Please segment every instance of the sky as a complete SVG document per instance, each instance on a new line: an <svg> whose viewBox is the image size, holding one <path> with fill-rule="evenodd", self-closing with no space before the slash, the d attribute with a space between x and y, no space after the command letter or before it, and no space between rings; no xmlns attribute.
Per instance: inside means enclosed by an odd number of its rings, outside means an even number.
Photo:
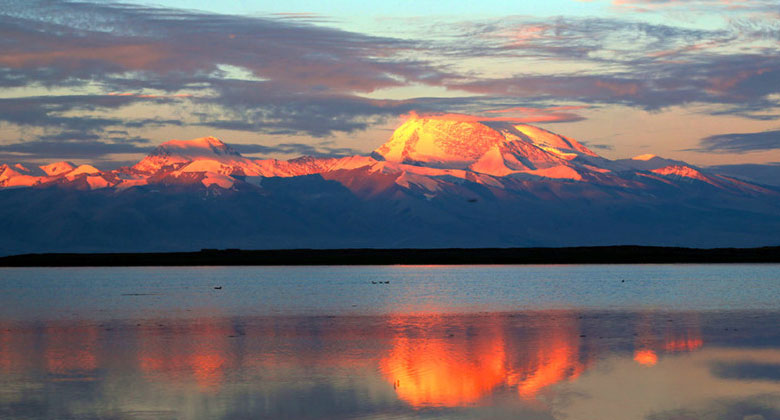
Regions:
<svg viewBox="0 0 780 420"><path fill-rule="evenodd" d="M164 140L217 136L249 157L293 158L302 155L333 156L368 153L386 141L395 127L412 112L422 115L453 113L531 123L579 140L603 156L614 159L652 153L701 166L780 163L780 4L775 0L657 0L437 1L427 0L243 1L165 0L150 2L0 0L0 162L42 163L65 160L109 169L137 161Z"/></svg>

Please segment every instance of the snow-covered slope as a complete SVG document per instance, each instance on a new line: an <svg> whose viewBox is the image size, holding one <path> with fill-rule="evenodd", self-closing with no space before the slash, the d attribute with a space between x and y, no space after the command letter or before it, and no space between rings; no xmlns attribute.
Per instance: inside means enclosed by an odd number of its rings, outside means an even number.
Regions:
<svg viewBox="0 0 780 420"><path fill-rule="evenodd" d="M557 178L581 179L578 169L587 170L580 165L571 162L581 156L596 157L597 155L576 141L530 125L491 122L485 123L444 119L414 117L409 119L397 129L388 141L374 152L372 156L384 161L437 168L462 169L501 177L515 173L525 173Z"/></svg>
<svg viewBox="0 0 780 420"><path fill-rule="evenodd" d="M183 172L211 172L223 174L258 175L258 168L252 161L241 156L236 150L214 137L205 137L191 140L173 140L163 143L151 152L148 156L132 167L135 172L152 175L164 171L178 170L193 163L198 162L195 166Z"/></svg>
<svg viewBox="0 0 780 420"><path fill-rule="evenodd" d="M56 176L64 174L69 172L75 169L75 167L72 163L65 161L62 161L40 166L40 170L41 168L47 176Z"/></svg>
<svg viewBox="0 0 780 420"><path fill-rule="evenodd" d="M37 185L42 180L38 177L30 175L24 166L20 165L15 165L11 166L3 163L0 167L0 187L27 187Z"/></svg>
<svg viewBox="0 0 780 420"><path fill-rule="evenodd" d="M151 184L186 186L205 188L233 189L245 184L260 185L263 178L299 176L361 170L366 174L382 175L382 186L391 178L393 185L407 189L420 189L430 192L443 190L445 185L465 182L509 190L532 180L555 180L613 187L631 188L639 191L653 188L655 184L680 185L693 182L705 183L715 188L733 192L772 193L763 187L706 172L683 162L647 155L612 161L602 158L575 140L534 126L501 122L460 121L444 118L414 117L405 121L385 143L368 156L352 156L337 158L302 157L289 160L265 159L250 159L215 137L205 137L191 140L173 140L163 143L132 167L111 171L101 171L90 165L75 166L68 162L58 162L39 167L45 173L37 177L21 166L3 165L0 169L0 187L15 187L57 185L88 189L114 188L119 191ZM367 189L377 191L377 186Z"/></svg>
<svg viewBox="0 0 780 420"><path fill-rule="evenodd" d="M426 118L410 118L370 155L326 158L304 157L287 160L246 158L216 137L164 142L136 165L107 171L85 164L78 166L63 161L31 169L21 164L0 164L0 253L56 251L179 250L206 247L280 248L285 247L339 247L538 246L636 244L703 246L749 246L777 244L780 236L780 189L742 181L682 162L649 155L612 161L599 156L575 140L529 125Z"/></svg>

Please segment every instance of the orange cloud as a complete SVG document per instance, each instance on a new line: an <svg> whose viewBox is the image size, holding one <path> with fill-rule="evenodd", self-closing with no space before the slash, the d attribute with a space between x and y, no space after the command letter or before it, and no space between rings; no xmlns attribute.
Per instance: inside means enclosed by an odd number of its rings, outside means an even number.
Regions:
<svg viewBox="0 0 780 420"><path fill-rule="evenodd" d="M567 122L578 121L585 118L570 111L587 108L584 106L562 106L560 107L539 108L521 107L516 107L498 110L492 110L484 111L485 114L513 114L515 115L495 116L489 116L469 114L453 113L419 113L412 111L402 116L402 120L417 119L433 119L466 122L488 122L492 121L516 123Z"/></svg>
<svg viewBox="0 0 780 420"><path fill-rule="evenodd" d="M156 68L171 55L162 46L150 44L136 44L132 45L105 46L95 47L79 47L67 46L58 49L54 44L51 50L39 52L21 52L0 54L0 64L6 66L14 68L39 67L50 66L54 64L66 65L91 60L113 63L131 69L149 70Z"/></svg>

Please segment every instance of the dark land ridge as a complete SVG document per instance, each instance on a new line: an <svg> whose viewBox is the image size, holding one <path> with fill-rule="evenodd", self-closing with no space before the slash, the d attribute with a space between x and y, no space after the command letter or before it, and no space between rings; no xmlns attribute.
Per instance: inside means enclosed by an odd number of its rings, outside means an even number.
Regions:
<svg viewBox="0 0 780 420"><path fill-rule="evenodd" d="M672 263L780 263L780 246L755 248L714 248L710 249L667 247L633 246L599 246L592 247L534 248L482 248L394 249L297 249L274 250L206 249L194 252L136 253L60 253L28 254L0 257L0 267L108 266L210 266L255 265L259 266L278 265L414 265L445 264L449 265L482 264L627 264Z"/></svg>

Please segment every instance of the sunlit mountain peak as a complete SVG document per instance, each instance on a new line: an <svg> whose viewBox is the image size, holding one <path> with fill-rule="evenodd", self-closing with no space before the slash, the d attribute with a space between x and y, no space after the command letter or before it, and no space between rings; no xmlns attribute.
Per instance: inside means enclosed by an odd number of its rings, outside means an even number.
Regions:
<svg viewBox="0 0 780 420"><path fill-rule="evenodd" d="M72 163L65 161L61 161L45 165L40 166L40 169L44 171L48 176L54 176L63 174L71 171L76 168Z"/></svg>
<svg viewBox="0 0 780 420"><path fill-rule="evenodd" d="M657 155L653 154L641 154L643 155L638 155L631 158L633 160L643 161L647 161L655 158L658 157Z"/></svg>
<svg viewBox="0 0 780 420"><path fill-rule="evenodd" d="M239 152L226 144L216 137L209 136L190 140L171 140L164 143L157 147L149 156L165 156L169 155L192 156L226 155L241 156Z"/></svg>
<svg viewBox="0 0 780 420"><path fill-rule="evenodd" d="M374 152L374 155L391 162L435 164L437 166L457 168L464 168L475 162L493 147L501 144L506 139L499 132L485 125L475 121L460 121L443 118L431 118L415 116L406 120L401 126L397 128L389 140Z"/></svg>
<svg viewBox="0 0 780 420"><path fill-rule="evenodd" d="M249 161L243 158L240 153L230 146L224 143L218 138L209 136L190 140L171 140L163 143L152 151L148 156L133 166L133 170L142 173L155 173L166 167L177 169L187 163L199 160L212 160L216 162L212 165L226 164L230 165L236 161Z"/></svg>
<svg viewBox="0 0 780 420"><path fill-rule="evenodd" d="M384 145L374 151L373 156L380 160L405 164L450 169L466 169L489 175L504 176L522 172L556 178L582 179L578 172L569 162L581 156L599 157L594 153L574 140L534 126L503 121L480 121L457 115L421 116L414 114L401 125Z"/></svg>

